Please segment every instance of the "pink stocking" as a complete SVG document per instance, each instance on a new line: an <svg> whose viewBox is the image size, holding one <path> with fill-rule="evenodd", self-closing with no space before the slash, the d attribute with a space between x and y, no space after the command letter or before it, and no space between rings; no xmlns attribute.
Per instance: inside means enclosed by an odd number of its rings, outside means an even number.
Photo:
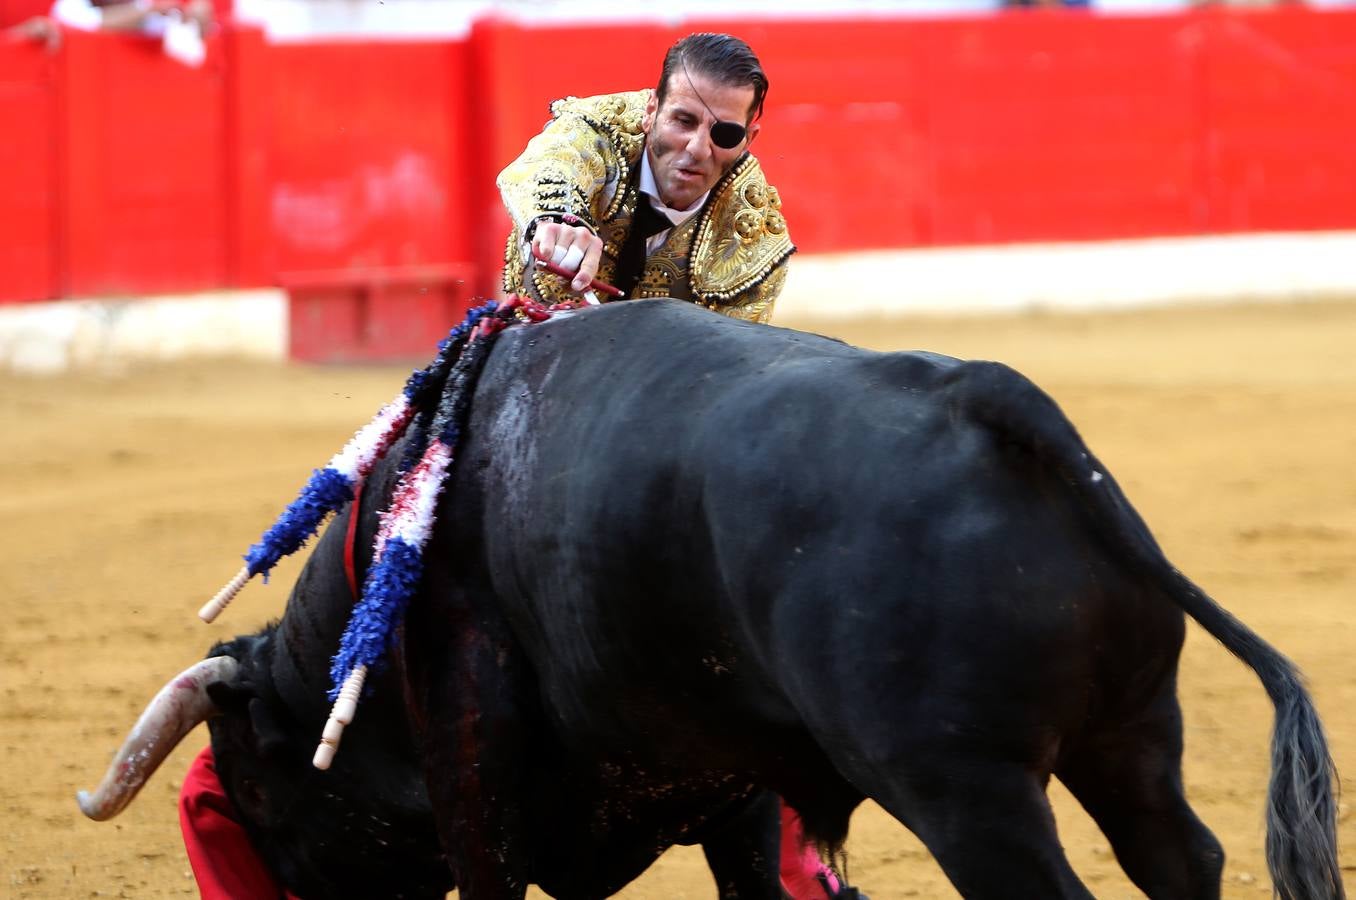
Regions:
<svg viewBox="0 0 1356 900"><path fill-rule="evenodd" d="M826 891L820 877L821 873L827 877L830 890L836 893L840 886L832 871L820 860L816 847L805 842L804 831L799 815L790 807L783 802L780 862L780 876L783 889L794 900L832 900L832 895Z"/></svg>

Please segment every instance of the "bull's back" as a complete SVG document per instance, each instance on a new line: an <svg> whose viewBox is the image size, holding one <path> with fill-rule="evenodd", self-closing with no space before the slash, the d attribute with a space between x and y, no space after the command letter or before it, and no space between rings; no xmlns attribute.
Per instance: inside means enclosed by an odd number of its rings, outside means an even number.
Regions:
<svg viewBox="0 0 1356 900"><path fill-rule="evenodd" d="M968 364L928 354L879 354L799 332L735 322L679 303L622 304L507 334L482 376L470 429L486 494L490 576L541 675L556 716L581 728L663 731L666 721L690 721L699 708L716 729L734 727L748 713L789 723L819 716L830 729L842 709L874 716L892 714L954 680L953 697L998 678L1035 696L1095 674L1059 647L1099 641L1113 623L1093 599L1132 590L1046 462L957 403L955 384ZM874 682L895 685L894 708L870 709L848 694ZM954 664L958 647L966 652L983 672ZM1062 716L1076 721L1084 698L1072 697Z"/></svg>

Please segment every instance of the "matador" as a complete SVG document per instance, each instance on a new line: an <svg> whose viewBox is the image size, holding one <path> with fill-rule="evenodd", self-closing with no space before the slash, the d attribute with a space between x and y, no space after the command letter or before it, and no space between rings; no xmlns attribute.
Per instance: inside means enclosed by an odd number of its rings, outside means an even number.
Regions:
<svg viewBox="0 0 1356 900"><path fill-rule="evenodd" d="M618 266L637 220L637 204L641 200L646 136L641 124L655 92L647 90L555 101L550 123L500 175L497 181L514 226L506 250L503 287L507 293L524 293L548 304L575 297L567 280L540 269L528 269L524 253L535 222L567 221L584 225L604 242L597 278L620 287L629 280ZM745 150L712 187L700 209L670 227L664 240L646 255L643 268L626 291L627 298L676 297L743 320L766 322L784 282L788 257L794 252L776 188L768 184L758 160Z"/></svg>

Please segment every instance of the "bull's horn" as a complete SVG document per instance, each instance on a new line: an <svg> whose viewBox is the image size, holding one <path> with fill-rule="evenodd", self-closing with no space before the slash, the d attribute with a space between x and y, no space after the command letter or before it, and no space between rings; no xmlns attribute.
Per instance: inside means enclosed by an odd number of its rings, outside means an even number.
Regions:
<svg viewBox="0 0 1356 900"><path fill-rule="evenodd" d="M205 689L211 683L230 680L237 672L238 662L231 657L223 656L202 660L174 677L153 698L133 727L112 761L101 783L93 793L79 791L77 801L83 813L91 819L104 821L120 813L134 798L146 781L186 735L214 712L214 706Z"/></svg>

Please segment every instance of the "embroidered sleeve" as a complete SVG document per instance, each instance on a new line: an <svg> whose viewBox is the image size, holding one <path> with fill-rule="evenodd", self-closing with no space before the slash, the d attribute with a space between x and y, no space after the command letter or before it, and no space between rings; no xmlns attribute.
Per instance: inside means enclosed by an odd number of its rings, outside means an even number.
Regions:
<svg viewBox="0 0 1356 900"><path fill-rule="evenodd" d="M615 181L615 164L609 165L609 158L615 156L606 137L577 116L567 115L553 120L542 133L532 139L522 154L499 175L497 184L516 231L520 236L532 221L541 216L557 216L568 213L575 215L596 229L601 210L596 208L595 201L602 199L610 181Z"/></svg>
<svg viewBox="0 0 1356 900"><path fill-rule="evenodd" d="M561 100L552 105L553 120L529 142L523 153L499 174L497 184L513 225L505 255L504 289L511 292L524 290L521 237L537 218L572 214L597 233L600 224L614 216L623 186L644 142L641 122L648 91L630 93ZM531 279L550 294L536 297L545 301L564 299L553 275Z"/></svg>

